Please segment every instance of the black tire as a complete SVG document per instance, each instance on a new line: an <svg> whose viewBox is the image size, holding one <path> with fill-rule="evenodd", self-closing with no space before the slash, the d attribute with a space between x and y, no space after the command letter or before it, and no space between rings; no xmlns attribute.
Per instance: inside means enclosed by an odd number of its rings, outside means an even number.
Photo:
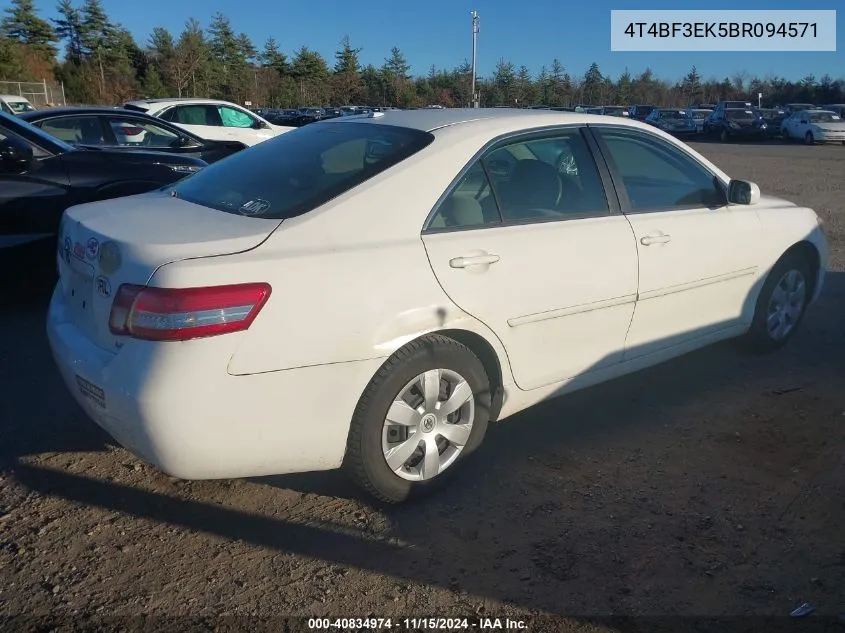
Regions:
<svg viewBox="0 0 845 633"><path fill-rule="evenodd" d="M791 138L787 130L782 130L781 133L782 140L785 142L790 142Z"/></svg>
<svg viewBox="0 0 845 633"><path fill-rule="evenodd" d="M396 352L384 363L368 385L360 399L353 415L343 467L356 483L372 496L386 503L399 503L406 500L412 493L432 490L448 482L461 464L482 442L488 426L491 403L489 379L482 363L469 348L453 339L441 335L431 334L409 343ZM459 373L469 384L475 397L475 413L469 439L455 462L441 473L429 480L421 481L409 481L398 476L388 466L382 448L382 435L385 418L392 403L404 387L418 375L433 369L446 369Z"/></svg>
<svg viewBox="0 0 845 633"><path fill-rule="evenodd" d="M771 352L784 346L793 336L803 320L810 297L810 291L812 283L811 265L806 258L798 253L787 253L777 263L770 272L762 288L756 304L754 317L750 328L744 338L746 345L750 350L761 353ZM781 338L775 338L770 334L768 326L768 311L774 291L786 274L794 269L804 277L804 291L803 304L800 314L794 322L791 329Z"/></svg>
<svg viewBox="0 0 845 633"><path fill-rule="evenodd" d="M812 132L807 132L804 139L806 144L809 145L814 145L815 141Z"/></svg>
<svg viewBox="0 0 845 633"><path fill-rule="evenodd" d="M725 128L722 128L719 135L720 141L724 143L728 142L729 138L729 134Z"/></svg>

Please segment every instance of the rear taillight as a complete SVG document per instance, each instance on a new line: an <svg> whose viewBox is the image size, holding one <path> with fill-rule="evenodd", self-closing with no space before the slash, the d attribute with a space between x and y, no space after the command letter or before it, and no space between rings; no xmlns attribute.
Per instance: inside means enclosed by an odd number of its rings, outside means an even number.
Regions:
<svg viewBox="0 0 845 633"><path fill-rule="evenodd" d="M134 136L139 135L144 132L144 129L140 127L128 125L122 125L120 129L122 134L129 136Z"/></svg>
<svg viewBox="0 0 845 633"><path fill-rule="evenodd" d="M109 319L109 328L113 334L148 340L165 341L180 341L246 330L254 320L270 296L271 286L265 283L246 284L182 289L168 289L125 284L120 286L113 302Z"/></svg>

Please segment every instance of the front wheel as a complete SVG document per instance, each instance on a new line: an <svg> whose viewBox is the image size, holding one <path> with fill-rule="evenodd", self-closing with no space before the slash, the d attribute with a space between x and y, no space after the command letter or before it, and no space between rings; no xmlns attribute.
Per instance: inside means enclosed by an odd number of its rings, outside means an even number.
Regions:
<svg viewBox="0 0 845 633"><path fill-rule="evenodd" d="M786 130L782 130L781 133L782 140L785 142L789 142L791 139L789 132Z"/></svg>
<svg viewBox="0 0 845 633"><path fill-rule="evenodd" d="M720 141L724 143L728 141L729 139L729 135L726 129L722 127L720 134Z"/></svg>
<svg viewBox="0 0 845 633"><path fill-rule="evenodd" d="M491 398L489 380L483 365L471 350L455 340L439 335L428 335L401 348L386 361L365 390L353 415L344 466L353 479L369 493L384 502L397 503L406 500L413 490L429 487L435 482L445 482L461 460L479 446L485 434L490 414Z"/></svg>
<svg viewBox="0 0 845 633"><path fill-rule="evenodd" d="M761 352L772 351L781 347L793 336L803 318L811 296L811 268L806 258L796 253L786 255L773 267L762 288L758 298L751 327L746 335L746 341L753 350Z"/></svg>
<svg viewBox="0 0 845 633"><path fill-rule="evenodd" d="M807 132L804 139L806 144L809 145L813 145L815 142L814 136L813 136L812 132Z"/></svg>

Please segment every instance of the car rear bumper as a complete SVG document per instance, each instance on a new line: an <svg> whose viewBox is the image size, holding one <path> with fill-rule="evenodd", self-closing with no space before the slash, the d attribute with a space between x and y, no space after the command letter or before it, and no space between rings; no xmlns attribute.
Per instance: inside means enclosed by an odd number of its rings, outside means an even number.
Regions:
<svg viewBox="0 0 845 633"><path fill-rule="evenodd" d="M384 360L380 359L315 366L236 377L225 370L231 354L231 342L222 341L230 335L177 343L154 343L130 340L116 353L98 348L66 317L63 297L57 290L51 300L47 325L50 347L64 381L85 413L127 449L173 476L186 479L217 479L324 470L340 467L343 459L350 421L361 392Z"/></svg>

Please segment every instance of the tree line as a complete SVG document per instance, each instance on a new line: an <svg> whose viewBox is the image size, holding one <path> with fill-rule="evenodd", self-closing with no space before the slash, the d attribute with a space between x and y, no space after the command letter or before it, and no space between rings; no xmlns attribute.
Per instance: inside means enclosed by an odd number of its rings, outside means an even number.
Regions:
<svg viewBox="0 0 845 633"><path fill-rule="evenodd" d="M393 48L380 66L360 63L360 49L344 36L330 61L304 44L288 55L272 36L258 47L246 33L237 31L227 16L216 12L206 28L191 17L178 35L157 26L144 44L139 44L126 27L111 20L100 0L58 0L56 19L46 20L40 17L33 0L11 0L0 23L0 80L63 82L68 103L115 105L134 98L177 97L210 97L269 107L321 106L357 104L410 107L438 104L448 107L471 105L471 65L467 60L451 70L432 66L424 73L414 74L399 46ZM534 74L525 66L500 59L492 76L476 78L481 106L552 105L559 106L645 103L668 107L730 99L756 100L760 92L768 104L802 103L845 103L845 80L809 74L797 82L774 76L760 78L741 71L722 78L703 78L694 66L683 79L673 82L657 77L649 67L636 75L627 70L615 79L602 73L595 62L582 74L571 74L558 58Z"/></svg>

